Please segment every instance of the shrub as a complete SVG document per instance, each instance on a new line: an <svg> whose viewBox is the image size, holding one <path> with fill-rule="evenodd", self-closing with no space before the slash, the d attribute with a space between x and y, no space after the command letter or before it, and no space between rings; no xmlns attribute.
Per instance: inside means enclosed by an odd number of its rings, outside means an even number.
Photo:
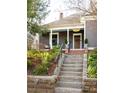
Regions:
<svg viewBox="0 0 124 93"><path fill-rule="evenodd" d="M37 65L35 69L34 69L32 74L35 75L37 75L46 74L47 70L48 69L41 64L40 64L38 65Z"/></svg>
<svg viewBox="0 0 124 93"><path fill-rule="evenodd" d="M50 62L45 61L41 64L40 64L37 66L36 67L33 71L33 75L36 75L47 74L48 69L50 65Z"/></svg>
<svg viewBox="0 0 124 93"><path fill-rule="evenodd" d="M88 39L86 38L85 40L85 44L88 44Z"/></svg>
<svg viewBox="0 0 124 93"><path fill-rule="evenodd" d="M56 55L57 56L59 52L59 46L57 46L53 47L53 49L51 51L47 52L45 51L43 52L35 50L28 50L27 53L27 57L31 58L32 59L34 60L32 61L33 60L29 61L28 59L27 64L29 70L30 67L34 69L33 70L31 73L34 75L38 75L47 74L49 68L51 64L51 62L54 58L55 60ZM35 59L40 59L41 61L42 62L37 62L39 61Z"/></svg>
<svg viewBox="0 0 124 93"><path fill-rule="evenodd" d="M31 60L28 60L27 63L27 68L31 68L32 67L32 63Z"/></svg>
<svg viewBox="0 0 124 93"><path fill-rule="evenodd" d="M97 76L97 49L94 49L88 56L88 69L87 67L88 71L88 77L92 78L96 78Z"/></svg>

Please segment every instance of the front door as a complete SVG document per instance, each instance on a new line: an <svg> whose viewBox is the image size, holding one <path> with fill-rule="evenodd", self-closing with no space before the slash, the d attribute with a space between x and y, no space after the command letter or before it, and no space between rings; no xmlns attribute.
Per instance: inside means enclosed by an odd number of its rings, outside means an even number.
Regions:
<svg viewBox="0 0 124 93"><path fill-rule="evenodd" d="M73 34L73 49L81 49L82 47L82 34L78 33L80 34Z"/></svg>
<svg viewBox="0 0 124 93"><path fill-rule="evenodd" d="M75 45L74 43L74 48L76 49L80 49L80 35L76 36L74 38Z"/></svg>

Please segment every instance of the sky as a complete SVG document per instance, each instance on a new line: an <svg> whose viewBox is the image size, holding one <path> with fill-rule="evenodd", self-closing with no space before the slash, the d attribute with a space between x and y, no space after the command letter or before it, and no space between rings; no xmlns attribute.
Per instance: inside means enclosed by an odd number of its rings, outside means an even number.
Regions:
<svg viewBox="0 0 124 93"><path fill-rule="evenodd" d="M76 11L72 10L74 11L69 10L68 11L66 6L68 6L63 2L66 0L50 0L50 7L47 9L51 9L49 10L51 11L45 21L45 23L48 23L59 19L59 16L60 12L63 12L63 15L64 17L74 13Z"/></svg>

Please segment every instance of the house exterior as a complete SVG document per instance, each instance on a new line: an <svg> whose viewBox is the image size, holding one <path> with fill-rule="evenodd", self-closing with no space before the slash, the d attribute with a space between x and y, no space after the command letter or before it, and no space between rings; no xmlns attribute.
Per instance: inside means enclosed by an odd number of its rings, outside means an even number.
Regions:
<svg viewBox="0 0 124 93"><path fill-rule="evenodd" d="M79 49L79 50L84 48L85 44L84 42L87 37L88 41L88 48L96 48L97 46L97 20L95 16L81 16L81 13L79 13L73 14L67 17L63 17L63 13L60 13L60 19L56 21L46 24L49 28L49 30L46 34L39 37L39 47L40 49L45 48L49 48L51 49L54 47L52 46L61 45L63 42L64 44L66 39L67 43L67 44L70 49L75 49L73 50ZM63 48L65 48L64 46ZM44 47L43 46L44 44Z"/></svg>

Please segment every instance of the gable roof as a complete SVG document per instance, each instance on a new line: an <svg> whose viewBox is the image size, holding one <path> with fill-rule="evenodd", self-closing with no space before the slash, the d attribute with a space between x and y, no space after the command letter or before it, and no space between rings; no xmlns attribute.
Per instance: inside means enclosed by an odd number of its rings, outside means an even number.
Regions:
<svg viewBox="0 0 124 93"><path fill-rule="evenodd" d="M64 27L77 26L82 26L83 24L82 25L80 21L81 15L81 13L77 13L75 14L69 15L71 16L64 17L61 19L50 23L46 24L49 28L53 28Z"/></svg>

